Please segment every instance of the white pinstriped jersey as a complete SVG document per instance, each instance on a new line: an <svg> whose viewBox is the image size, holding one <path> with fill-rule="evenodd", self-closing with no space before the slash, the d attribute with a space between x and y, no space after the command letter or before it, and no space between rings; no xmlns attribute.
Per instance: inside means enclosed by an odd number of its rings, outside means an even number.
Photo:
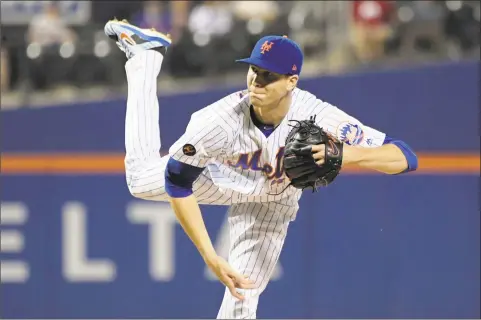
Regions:
<svg viewBox="0 0 481 320"><path fill-rule="evenodd" d="M296 88L293 92L292 103L287 115L278 127L267 137L254 124L250 114L249 96L243 91L235 92L204 108L193 114L185 132L170 148L169 153L172 158L190 165L207 168L204 172L225 196L231 199L230 203L255 202L281 202L287 205L296 207L301 194L299 190L289 186L284 192L281 192L290 183L283 170L282 161L285 141L290 130L289 120L304 120L315 114L318 125L336 136L347 144L373 147L383 145L385 134L367 126L338 108L317 98L309 92ZM190 149L185 149L185 145L195 148L195 153ZM214 193L213 198L219 198Z"/></svg>

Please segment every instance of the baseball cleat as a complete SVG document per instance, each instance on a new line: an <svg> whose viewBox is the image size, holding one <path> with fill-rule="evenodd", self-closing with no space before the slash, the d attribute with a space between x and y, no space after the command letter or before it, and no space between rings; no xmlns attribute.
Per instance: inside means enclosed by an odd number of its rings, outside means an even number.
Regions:
<svg viewBox="0 0 481 320"><path fill-rule="evenodd" d="M105 34L110 38L115 41L120 50L126 53L127 58L130 58L140 51L152 49L160 49L165 48L164 50L171 45L172 40L169 36L157 31L154 29L142 29L131 24L125 19L121 21L115 19L107 22L104 28Z"/></svg>

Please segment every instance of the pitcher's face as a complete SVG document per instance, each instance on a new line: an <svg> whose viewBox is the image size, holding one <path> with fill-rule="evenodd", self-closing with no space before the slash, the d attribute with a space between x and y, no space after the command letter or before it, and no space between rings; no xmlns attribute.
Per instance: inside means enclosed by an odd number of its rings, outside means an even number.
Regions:
<svg viewBox="0 0 481 320"><path fill-rule="evenodd" d="M271 105L279 101L294 89L298 80L298 75L282 75L251 65L247 77L247 86L249 93L250 101L252 105L259 107Z"/></svg>

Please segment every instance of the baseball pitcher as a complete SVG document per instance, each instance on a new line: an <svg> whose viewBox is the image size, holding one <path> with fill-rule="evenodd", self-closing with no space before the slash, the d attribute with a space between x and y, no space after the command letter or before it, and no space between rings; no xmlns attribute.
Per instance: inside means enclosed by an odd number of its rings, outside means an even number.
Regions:
<svg viewBox="0 0 481 320"><path fill-rule="evenodd" d="M315 191L332 183L347 163L391 175L410 172L417 169L417 157L407 144L366 125L335 106L297 87L303 64L303 53L295 42L284 36L266 36L259 40L253 49L250 57L237 61L247 65L246 90L235 92L194 113L184 133L169 149L169 154L163 157L159 155L161 144L158 124L159 108L157 93L157 77L171 41L169 37L154 30L141 29L124 21L111 20L105 26L105 33L114 40L127 57L125 67L128 84L128 94L125 125L125 164L127 185L132 195L145 200L169 202L185 232L190 238L207 265L227 288L217 316L222 319L255 318L260 295L267 286L282 249L289 225L295 219L302 191L306 189ZM204 224L199 204L229 205L230 247L228 261L221 258L215 251Z"/></svg>

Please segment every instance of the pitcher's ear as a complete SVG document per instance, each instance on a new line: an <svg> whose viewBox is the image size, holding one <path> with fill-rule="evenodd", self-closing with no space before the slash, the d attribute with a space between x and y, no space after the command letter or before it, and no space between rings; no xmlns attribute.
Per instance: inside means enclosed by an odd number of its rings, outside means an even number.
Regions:
<svg viewBox="0 0 481 320"><path fill-rule="evenodd" d="M297 75L290 75L289 77L288 75L287 88L290 92L291 91L296 87L299 79L299 76Z"/></svg>

